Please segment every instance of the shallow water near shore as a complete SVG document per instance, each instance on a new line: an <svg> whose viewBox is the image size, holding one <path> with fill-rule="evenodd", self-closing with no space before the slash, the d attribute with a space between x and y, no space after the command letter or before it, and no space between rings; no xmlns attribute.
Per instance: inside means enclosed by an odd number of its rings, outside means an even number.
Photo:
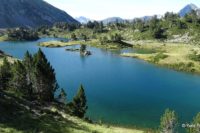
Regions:
<svg viewBox="0 0 200 133"><path fill-rule="evenodd" d="M106 50L92 47L87 47L93 54L90 56L84 57L80 56L79 52L74 52L66 51L64 46L63 48L42 48L48 59L55 69L58 82L61 87L66 89L69 101L76 93L78 88L81 83L84 85L88 101L89 110L88 111L87 116L94 120L100 120L103 122L125 126L131 126L155 128L159 125L160 117L166 108L174 109L179 116L180 124L192 121L193 117L200 111L200 103L199 105L200 97L200 76L179 72L164 68L158 67L140 60L131 58L122 57L119 55L125 51L130 51L130 49L114 51L111 52ZM54 38L44 38L37 41L31 42L0 42L0 49L9 54L20 59L23 58L24 54L27 50L34 54L40 46L36 45L40 42L54 40L61 40ZM75 48L79 46L69 46Z"/></svg>

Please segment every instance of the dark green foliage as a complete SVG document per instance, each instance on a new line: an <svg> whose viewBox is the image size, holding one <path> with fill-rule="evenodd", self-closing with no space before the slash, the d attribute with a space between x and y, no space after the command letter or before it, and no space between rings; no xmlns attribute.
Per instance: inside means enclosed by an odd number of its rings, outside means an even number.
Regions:
<svg viewBox="0 0 200 133"><path fill-rule="evenodd" d="M117 34L112 35L111 38L111 42L120 43L121 43L123 39L121 35L116 33Z"/></svg>
<svg viewBox="0 0 200 133"><path fill-rule="evenodd" d="M168 56L162 53L158 53L154 58L153 56L152 62L157 63L161 60L159 59L164 59L168 57Z"/></svg>
<svg viewBox="0 0 200 133"><path fill-rule="evenodd" d="M20 92L29 99L32 100L38 100L46 102L50 102L54 100L54 93L58 87L56 79L54 70L46 58L43 52L39 49L38 53L34 55L34 58L27 52L23 61L17 61L11 66L9 62L5 59L3 64L0 68L0 75L1 89L12 89L16 91Z"/></svg>
<svg viewBox="0 0 200 133"><path fill-rule="evenodd" d="M177 117L175 113L175 111L172 111L168 109L166 109L165 112L161 118L160 125L160 129L161 133L175 133L176 131L177 124L178 122Z"/></svg>
<svg viewBox="0 0 200 133"><path fill-rule="evenodd" d="M123 36L122 38L121 34L119 34L115 33L115 34L108 36L110 37L104 36L100 37L99 40L99 41L101 45L106 45L104 44L108 45L109 43L117 45L120 47L124 47L131 46L131 45L126 43L121 40L123 40Z"/></svg>
<svg viewBox="0 0 200 133"><path fill-rule="evenodd" d="M45 101L49 101L49 102L53 100L54 98L54 93L58 87L56 79L54 70L46 58L43 52L42 52L40 48L38 52L34 57L34 61L35 65L34 72L34 78L33 82L34 90L37 95L37 98L40 100Z"/></svg>
<svg viewBox="0 0 200 133"><path fill-rule="evenodd" d="M197 52L193 52L193 54L192 54L188 57L192 60L196 61L200 61L200 54L197 54Z"/></svg>
<svg viewBox="0 0 200 133"><path fill-rule="evenodd" d="M93 29L95 33L102 33L104 31L104 27L103 22L99 22L95 21L93 22L89 21L86 25L87 28Z"/></svg>
<svg viewBox="0 0 200 133"><path fill-rule="evenodd" d="M30 100L34 99L33 98L33 87L34 73L34 65L35 67L32 55L27 51L24 57L23 63L25 68L26 74L26 79L27 83L26 83L28 87L28 95L27 95Z"/></svg>
<svg viewBox="0 0 200 133"><path fill-rule="evenodd" d="M94 30L96 31L94 32L101 33L105 30L104 29L103 22L98 23L97 21L95 24Z"/></svg>
<svg viewBox="0 0 200 133"><path fill-rule="evenodd" d="M183 21L179 20L177 20L176 24L178 29L187 29L188 28L187 24Z"/></svg>
<svg viewBox="0 0 200 133"><path fill-rule="evenodd" d="M167 67L180 71L191 72L191 73L195 72L194 65L194 63L193 62L185 63L181 62L176 64L171 64Z"/></svg>
<svg viewBox="0 0 200 133"><path fill-rule="evenodd" d="M149 28L152 32L153 31L157 28L158 28L159 24L159 18L158 20L157 16L154 16L149 22Z"/></svg>
<svg viewBox="0 0 200 133"><path fill-rule="evenodd" d="M0 66L0 87L1 91L3 88L3 90L8 89L9 85L9 81L10 81L12 76L11 69L11 65L8 61L7 58L4 58L3 60L3 64L4 65Z"/></svg>
<svg viewBox="0 0 200 133"><path fill-rule="evenodd" d="M88 38L85 34L81 34L80 37L82 40L87 41L88 39Z"/></svg>
<svg viewBox="0 0 200 133"><path fill-rule="evenodd" d="M95 26L96 25L92 22L90 21L86 24L87 28L93 29Z"/></svg>
<svg viewBox="0 0 200 133"><path fill-rule="evenodd" d="M81 85L76 95L73 99L73 101L69 103L69 106L71 110L71 114L76 116L80 118L83 118L85 114L87 109L88 109L87 102L84 89L82 85Z"/></svg>
<svg viewBox="0 0 200 133"><path fill-rule="evenodd" d="M15 29L9 29L8 32L8 38L11 40L21 40L19 41L25 40L29 41L31 40L35 40L39 39L39 37L36 31L30 30L31 29L21 28L17 28Z"/></svg>
<svg viewBox="0 0 200 133"><path fill-rule="evenodd" d="M49 28L50 30L50 26L46 25L42 25L44 26L41 26L36 29L38 31L36 32L40 32L44 35L47 35L48 33Z"/></svg>
<svg viewBox="0 0 200 133"><path fill-rule="evenodd" d="M73 31L81 26L79 24L71 23L62 22L58 22L54 24L54 28L55 27L62 30Z"/></svg>
<svg viewBox="0 0 200 133"><path fill-rule="evenodd" d="M140 19L136 19L134 22L133 28L136 29L137 29L141 32L144 32L145 30L145 23Z"/></svg>
<svg viewBox="0 0 200 133"><path fill-rule="evenodd" d="M72 41L73 40L77 40L77 37L75 33L72 33L71 36Z"/></svg>
<svg viewBox="0 0 200 133"><path fill-rule="evenodd" d="M103 45L109 42L109 41L108 37L104 36L99 38L101 45Z"/></svg>
<svg viewBox="0 0 200 133"><path fill-rule="evenodd" d="M196 12L196 11L193 10L193 11L185 16L185 21L191 23L197 24L197 23L199 20L199 18Z"/></svg>
<svg viewBox="0 0 200 133"><path fill-rule="evenodd" d="M99 27L99 31L102 32L103 32L104 28L103 22L100 22Z"/></svg>
<svg viewBox="0 0 200 133"><path fill-rule="evenodd" d="M172 12L167 12L166 14L165 12L164 19L167 21L172 21L170 22L175 21L180 18L179 15Z"/></svg>
<svg viewBox="0 0 200 133"><path fill-rule="evenodd" d="M161 29L161 26L156 26L158 27L155 27L152 31L153 38L158 39L166 39L167 37L166 33L165 35L165 31L162 27Z"/></svg>
<svg viewBox="0 0 200 133"><path fill-rule="evenodd" d="M58 85L56 79L54 70L48 61L41 49L39 49L37 53L33 56L28 52L26 52L25 56L23 61L16 61L11 65L6 58L4 59L3 64L0 68L0 91L3 92L2 90L4 89L8 89L13 92L18 98L18 94L21 98L27 99L25 100L36 101L42 103L49 102L49 103L54 101L54 95L57 89L58 89ZM87 102L84 90L82 84L77 94L73 99L74 100L67 105L69 106L61 106L72 114L81 118L83 118L85 114L88 107L87 108L86 102ZM58 96L58 98L59 102L57 103L61 102L65 104L67 104L67 95L63 88ZM83 45L83 49L85 49L84 47ZM70 107L68 108L65 107Z"/></svg>
<svg viewBox="0 0 200 133"><path fill-rule="evenodd" d="M83 44L80 46L80 53L85 53L87 48L87 46Z"/></svg>
<svg viewBox="0 0 200 133"><path fill-rule="evenodd" d="M28 95L29 93L28 88L29 90L29 85L26 83L28 83L27 80L27 75L25 67L22 63L21 61L17 61L13 64L12 69L12 71L13 75L10 83L12 88L16 91L19 91L25 95Z"/></svg>

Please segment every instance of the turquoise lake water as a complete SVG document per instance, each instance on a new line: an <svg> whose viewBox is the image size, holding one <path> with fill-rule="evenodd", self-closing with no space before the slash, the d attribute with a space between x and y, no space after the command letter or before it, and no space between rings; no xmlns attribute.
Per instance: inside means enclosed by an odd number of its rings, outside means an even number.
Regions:
<svg viewBox="0 0 200 133"><path fill-rule="evenodd" d="M92 51L92 56L85 57L81 57L78 52L69 52L65 51L65 48L42 48L48 59L56 71L58 83L62 87L66 89L69 101L76 93L78 88L81 83L84 85L88 101L89 109L87 115L94 120L98 120L100 119L104 122L113 124L117 124L125 126L152 127L158 126L161 116L166 108L174 109L179 115L180 124L184 122L190 122L195 115L200 111L200 76L184 73L174 71L169 69L158 67L140 60L131 58L120 57L119 54L125 50L111 52L101 49L89 47L88 49ZM19 58L23 58L25 52L28 50L32 53L35 53L39 47L37 46L38 42L53 40L58 40L51 38L46 38L33 42L0 42L0 49L13 56ZM71 47L77 47L76 45Z"/></svg>

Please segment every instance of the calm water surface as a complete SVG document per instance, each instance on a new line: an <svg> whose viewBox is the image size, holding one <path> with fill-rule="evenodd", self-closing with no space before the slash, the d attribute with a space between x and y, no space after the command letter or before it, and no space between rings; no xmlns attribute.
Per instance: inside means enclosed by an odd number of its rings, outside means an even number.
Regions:
<svg viewBox="0 0 200 133"><path fill-rule="evenodd" d="M89 49L92 51L93 55L88 57L81 57L78 52L66 52L64 48L42 48L51 63L56 71L58 82L61 87L65 88L68 94L68 101L75 95L78 88L81 82L84 86L87 94L89 110L87 115L91 118L95 120L101 119L104 122L126 126L131 126L135 125L141 127L156 127L159 123L161 115L166 108L174 109L179 115L180 123L185 122L190 122L197 112L200 112L200 76L183 73L163 68L158 67L140 60L136 59L120 57L119 54L124 51L117 51L111 52L104 50L90 47ZM38 42L53 40L58 40L51 38L46 38L33 42L0 42L0 49L13 56L19 58L23 58L25 52L28 50L32 53L35 53L39 47L37 46Z"/></svg>

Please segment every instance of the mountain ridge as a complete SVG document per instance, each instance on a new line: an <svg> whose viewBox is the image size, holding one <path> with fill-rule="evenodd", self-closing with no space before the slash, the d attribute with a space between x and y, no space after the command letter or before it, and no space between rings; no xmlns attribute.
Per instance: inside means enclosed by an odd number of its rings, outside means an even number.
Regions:
<svg viewBox="0 0 200 133"><path fill-rule="evenodd" d="M105 24L113 23L117 23L116 22L122 23L126 21L130 21L130 22L135 20L136 19L140 19L144 21L147 21L154 17L155 15L151 15L153 16L144 16L131 19L126 19L119 17L109 17L102 20L99 20ZM184 17L185 15L189 13L193 10L195 10L196 11L198 16L200 16L200 8L194 4L193 3L189 3L191 4L188 4L181 9L180 10L178 13L180 16L180 17ZM160 18L164 15L156 15L159 19ZM86 18L85 16L84 18ZM79 22L81 22L80 20Z"/></svg>
<svg viewBox="0 0 200 133"><path fill-rule="evenodd" d="M51 25L57 22L61 22L76 23L78 24L79 22L77 21L68 14L65 12L61 10L42 0L36 0L32 1L28 0L1 0L0 9L0 28L5 28L24 27L28 27L33 28L38 27L42 25Z"/></svg>
<svg viewBox="0 0 200 133"><path fill-rule="evenodd" d="M191 3L182 8L179 12L180 17L184 17L185 15L189 13L193 10L197 12L198 15L198 10L200 10L195 4Z"/></svg>

